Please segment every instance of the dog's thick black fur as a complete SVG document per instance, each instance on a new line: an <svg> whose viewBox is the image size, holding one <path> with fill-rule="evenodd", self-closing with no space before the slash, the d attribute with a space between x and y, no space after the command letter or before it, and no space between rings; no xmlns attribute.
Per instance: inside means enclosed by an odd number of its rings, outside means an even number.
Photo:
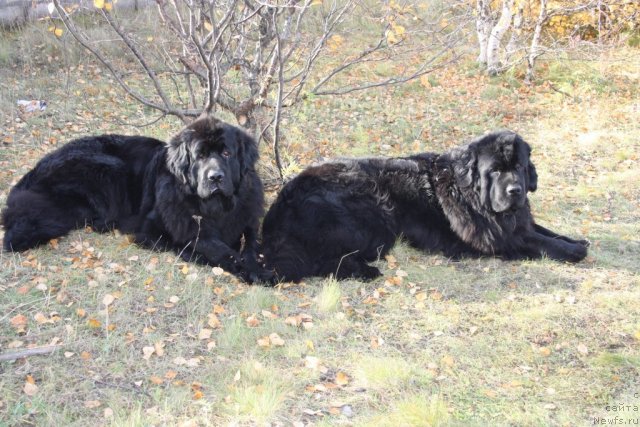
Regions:
<svg viewBox="0 0 640 427"><path fill-rule="evenodd" d="M427 153L404 158L372 158L336 160L308 168L285 186L265 217L263 225L264 254L268 267L275 270L277 280L298 281L305 277L334 275L339 279L351 277L373 279L382 273L367 263L385 255L393 246L398 237L404 237L412 246L428 251L438 251L451 258L488 255L509 259L539 258L543 256L562 261L578 262L587 255L588 242L575 240L556 234L534 223L526 193L537 189L537 171L529 159L531 148L519 135L509 131L498 131L479 138L466 145L441 154Z"/></svg>
<svg viewBox="0 0 640 427"><path fill-rule="evenodd" d="M177 250L184 259L216 265L249 281L262 279L265 272L257 263L257 233L264 201L262 184L254 168L258 155L256 142L240 129L210 117L201 117L184 128L168 144L155 139L137 136L105 135L76 139L46 156L11 189L2 217L5 230L4 245L5 250L23 251L68 233L72 229L89 225L100 232L119 228L123 233L134 234L136 242L147 247Z"/></svg>

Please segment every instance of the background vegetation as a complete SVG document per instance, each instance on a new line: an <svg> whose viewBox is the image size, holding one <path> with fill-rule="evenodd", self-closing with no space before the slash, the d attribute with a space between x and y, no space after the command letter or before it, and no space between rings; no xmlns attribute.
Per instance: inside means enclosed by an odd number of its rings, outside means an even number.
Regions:
<svg viewBox="0 0 640 427"><path fill-rule="evenodd" d="M538 222L566 235L587 237L593 243L588 260L575 266L547 261L505 262L490 258L453 262L439 255L426 255L401 244L378 264L386 277L370 283L316 279L275 289L243 285L219 269L185 264L172 253L154 253L131 246L125 236L81 230L43 247L20 254L0 252L0 425L302 425L415 426L440 425L593 425L595 418L638 420L640 400L640 240L640 167L640 60L630 28L607 40L580 38L579 49L557 49L539 58L531 85L524 84L527 62L515 63L494 77L478 62L474 20L459 20L461 44L445 58L453 60L403 85L389 85L339 96L307 96L282 112L281 151L285 176L296 172L312 162L341 155L402 155L423 151L443 151L493 128L510 127L530 141L540 176L539 190L530 197ZM36 21L0 34L0 204L4 204L9 188L47 152L78 136L108 132L144 134L167 139L183 125L178 118L163 117L125 94L112 76L65 31L50 30L52 21ZM342 75L335 83L345 85L397 75L411 58L390 56ZM316 71L325 73L340 54L360 51L368 24L359 20L362 31L339 32ZM87 18L85 30L125 71L130 65L110 27ZM173 36L158 26L154 13L147 9L121 16L122 22L162 44ZM275 196L277 177L271 146L262 144L261 172L270 186L269 201ZM47 100L46 111L27 112L15 103L19 100ZM154 94L140 75L126 75L142 91ZM408 48L421 41L418 35L402 39ZM17 357L44 347L52 353ZM220 113L233 123L233 114Z"/></svg>

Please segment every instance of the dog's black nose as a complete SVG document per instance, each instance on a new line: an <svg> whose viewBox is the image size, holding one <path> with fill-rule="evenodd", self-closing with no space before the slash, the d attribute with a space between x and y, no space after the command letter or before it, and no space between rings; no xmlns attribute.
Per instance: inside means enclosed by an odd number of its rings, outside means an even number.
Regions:
<svg viewBox="0 0 640 427"><path fill-rule="evenodd" d="M224 178L224 174L222 171L216 170L212 170L207 173L207 179L214 182L220 182Z"/></svg>
<svg viewBox="0 0 640 427"><path fill-rule="evenodd" d="M507 186L506 190L509 196L516 196L522 194L522 186L518 184L511 184Z"/></svg>

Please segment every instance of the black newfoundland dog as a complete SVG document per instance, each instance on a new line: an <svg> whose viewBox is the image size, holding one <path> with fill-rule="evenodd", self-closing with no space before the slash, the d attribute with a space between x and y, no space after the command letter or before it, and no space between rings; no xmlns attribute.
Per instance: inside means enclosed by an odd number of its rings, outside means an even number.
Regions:
<svg viewBox="0 0 640 427"><path fill-rule="evenodd" d="M334 275L339 279L353 277L367 280L380 276L380 271L367 263L387 254L398 237L404 237L412 246L428 251L439 251L451 258L488 255L509 259L539 258L544 256L561 261L578 262L587 256L588 241L577 241L554 233L534 223L526 193L537 189L537 173L530 159L530 147L518 134L508 131L499 131L479 138L466 145L441 154L426 153L404 158L373 158L336 160L308 168L285 186L265 217L263 225L264 254L268 267L275 271L277 280L298 281L305 277Z"/></svg>
<svg viewBox="0 0 640 427"><path fill-rule="evenodd" d="M254 168L258 155L256 142L240 129L210 117L201 117L181 130L168 144L155 139L137 136L107 135L88 137L75 140L46 156L11 189L2 217L5 230L4 245L5 250L23 251L68 233L72 229L88 225L101 232L116 229L134 236L137 243L147 247L177 250L184 259L216 265L248 281L261 280L266 273L257 262L257 232L263 209L263 190L261 182Z"/></svg>

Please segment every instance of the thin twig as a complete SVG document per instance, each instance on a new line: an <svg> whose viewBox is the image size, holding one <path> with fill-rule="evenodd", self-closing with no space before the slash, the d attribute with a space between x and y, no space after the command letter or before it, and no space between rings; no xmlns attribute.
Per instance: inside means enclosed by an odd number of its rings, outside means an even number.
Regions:
<svg viewBox="0 0 640 427"><path fill-rule="evenodd" d="M121 120L116 116L114 116L114 121L121 125L132 126L130 127L140 128L144 128L155 124L167 116L167 115L168 114L163 112L160 116L148 122L139 124L128 122L123 121Z"/></svg>
<svg viewBox="0 0 640 427"><path fill-rule="evenodd" d="M576 97L575 97L568 93L558 88L554 85L552 83L548 83L550 88L554 91L559 93L575 101L577 100Z"/></svg>
<svg viewBox="0 0 640 427"><path fill-rule="evenodd" d="M459 56L454 56L448 60L441 62L434 66L429 66L441 57L450 52L450 48L446 47L423 63L419 69L408 75L404 76L395 76L376 82L370 82L351 86L343 87L331 90L330 89L316 92L310 92L316 95L343 95L354 92L384 86L391 86L401 84L415 79L432 72L458 60Z"/></svg>

